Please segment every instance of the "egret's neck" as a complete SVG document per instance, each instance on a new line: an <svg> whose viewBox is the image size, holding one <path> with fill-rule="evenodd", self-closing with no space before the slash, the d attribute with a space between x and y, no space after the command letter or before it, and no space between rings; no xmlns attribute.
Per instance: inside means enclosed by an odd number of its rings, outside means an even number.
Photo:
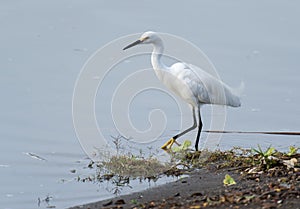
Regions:
<svg viewBox="0 0 300 209"><path fill-rule="evenodd" d="M161 40L159 40L159 41L153 44L153 50L151 58L151 62L154 70L159 79L163 78L162 77L163 71L167 69L167 67L161 62L161 58L164 50L164 48L163 44Z"/></svg>

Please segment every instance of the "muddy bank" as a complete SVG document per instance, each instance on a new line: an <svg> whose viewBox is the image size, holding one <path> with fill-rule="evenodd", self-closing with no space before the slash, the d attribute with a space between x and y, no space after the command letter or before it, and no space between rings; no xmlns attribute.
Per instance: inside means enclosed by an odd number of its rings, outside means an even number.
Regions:
<svg viewBox="0 0 300 209"><path fill-rule="evenodd" d="M208 157L206 161L199 163L199 153L187 153L182 160L193 168L184 171L188 176L175 182L138 192L94 203L72 207L72 209L87 208L93 209L98 208L181 208L262 208L266 209L277 208L288 208L295 209L300 208L300 171L299 166L300 158L300 154L294 153L292 154L280 153L271 148L265 151L259 150L253 154L245 152L241 154L231 151L213 153ZM225 181L225 175L229 175L234 182L229 183Z"/></svg>

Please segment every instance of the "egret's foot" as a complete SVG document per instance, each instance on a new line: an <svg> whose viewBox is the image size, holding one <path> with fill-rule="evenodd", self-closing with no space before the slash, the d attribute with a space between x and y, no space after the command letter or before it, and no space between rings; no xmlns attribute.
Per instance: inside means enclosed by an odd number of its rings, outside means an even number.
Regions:
<svg viewBox="0 0 300 209"><path fill-rule="evenodd" d="M176 141L174 138L172 138L166 142L161 148L161 149L166 150L171 149L172 146L175 142L177 145L181 145L177 142Z"/></svg>
<svg viewBox="0 0 300 209"><path fill-rule="evenodd" d="M172 138L166 142L161 148L164 150L170 149L175 141L175 140L176 139Z"/></svg>

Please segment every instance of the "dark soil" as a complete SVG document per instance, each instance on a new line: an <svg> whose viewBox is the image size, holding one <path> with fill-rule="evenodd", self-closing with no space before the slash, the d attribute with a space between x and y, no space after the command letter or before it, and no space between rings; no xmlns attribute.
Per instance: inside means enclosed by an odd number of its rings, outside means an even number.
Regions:
<svg viewBox="0 0 300 209"><path fill-rule="evenodd" d="M89 209L103 208L107 209L122 208L188 208L192 209L203 208L261 208L266 209L279 208L300 209L300 168L299 170L300 153L289 157L281 153L274 154L275 157L267 158L263 160L259 155L247 156L239 156L233 157L233 155L219 152L219 155L214 155L209 158L206 166L199 169L194 168L189 177L181 179L175 182L127 195L121 196L107 200L74 207L72 209L84 208ZM236 185L225 186L222 181L227 173L236 181ZM296 159L294 167L289 167L282 161ZM196 153L191 156L190 153L186 158L195 160Z"/></svg>

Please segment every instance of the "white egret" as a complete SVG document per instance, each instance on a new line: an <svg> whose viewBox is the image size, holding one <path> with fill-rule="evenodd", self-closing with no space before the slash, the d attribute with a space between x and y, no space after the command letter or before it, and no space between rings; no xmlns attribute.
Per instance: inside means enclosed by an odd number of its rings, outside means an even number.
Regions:
<svg viewBox="0 0 300 209"><path fill-rule="evenodd" d="M231 88L224 83L198 67L193 65L180 62L176 63L169 67L165 65L161 62L161 59L164 49L163 41L156 32L149 31L142 34L142 35L138 40L127 46L122 50L125 50L139 44L153 44L153 51L151 57L151 62L156 75L161 82L170 90L180 97L192 107L193 119L194 123L191 127L176 135L164 144L161 148L167 150L175 143L177 138L189 132L197 127L196 109L199 121L198 126L198 132L196 137L195 146L196 152L198 149L199 140L202 127L202 123L200 111L200 107L204 104L210 104L223 105L235 107L239 107L241 105L240 98L235 94Z"/></svg>

